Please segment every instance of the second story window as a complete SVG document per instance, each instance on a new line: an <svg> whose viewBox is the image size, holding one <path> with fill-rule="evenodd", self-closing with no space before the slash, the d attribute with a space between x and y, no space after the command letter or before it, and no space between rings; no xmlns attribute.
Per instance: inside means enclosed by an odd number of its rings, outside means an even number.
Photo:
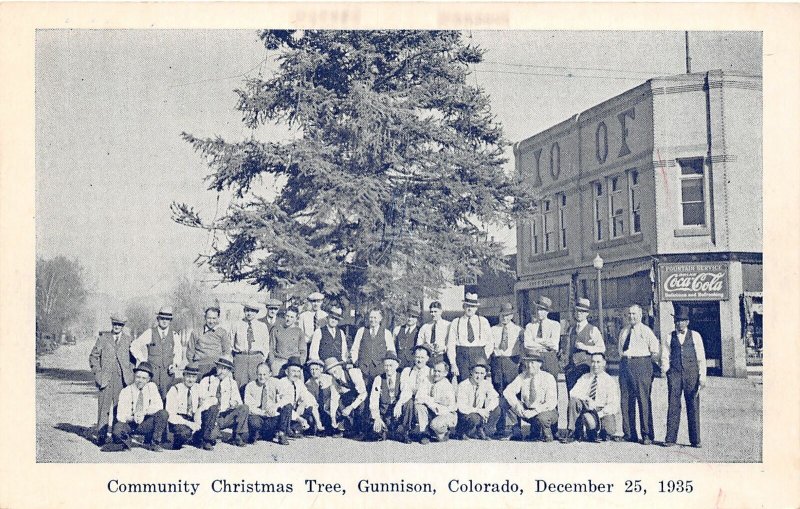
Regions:
<svg viewBox="0 0 800 509"><path fill-rule="evenodd" d="M593 186L594 200L594 209L593 213L594 219L594 237L596 242L602 241L604 238L605 221L606 213L606 206L604 194L603 182L595 182Z"/></svg>
<svg viewBox="0 0 800 509"><path fill-rule="evenodd" d="M558 214L559 228L560 236L560 249L567 249L567 239L566 216L566 194L561 194L558 198L559 207Z"/></svg>
<svg viewBox="0 0 800 509"><path fill-rule="evenodd" d="M609 215L610 233L612 239L620 237L625 234L625 225L626 205L627 199L624 192L625 187L623 178L619 176L613 176L608 179L609 185Z"/></svg>
<svg viewBox="0 0 800 509"><path fill-rule="evenodd" d="M639 191L639 173L637 169L633 169L628 172L629 188L630 230L632 234L641 232L640 200Z"/></svg>
<svg viewBox="0 0 800 509"><path fill-rule="evenodd" d="M543 214L544 246L544 252L550 252L556 249L554 207L552 201L548 199L543 201L542 211L543 209Z"/></svg>
<svg viewBox="0 0 800 509"><path fill-rule="evenodd" d="M531 233L531 253L534 255L539 254L540 250L539 248L540 244L540 231L538 227L538 220L535 215L530 221Z"/></svg>
<svg viewBox="0 0 800 509"><path fill-rule="evenodd" d="M693 158L691 159L683 159L678 161L681 168L680 180L681 184L681 202L682 226L706 226L706 202L704 166L703 158Z"/></svg>

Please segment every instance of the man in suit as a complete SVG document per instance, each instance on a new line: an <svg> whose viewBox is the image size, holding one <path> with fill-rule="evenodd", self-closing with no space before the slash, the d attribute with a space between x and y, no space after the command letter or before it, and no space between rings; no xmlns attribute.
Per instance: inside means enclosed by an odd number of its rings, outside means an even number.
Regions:
<svg viewBox="0 0 800 509"><path fill-rule="evenodd" d="M393 333L395 337L395 350L401 361L401 369L413 365L413 350L417 343L417 337L419 333L418 321L420 312L414 305L408 311L405 324L400 326L395 327Z"/></svg>
<svg viewBox="0 0 800 509"><path fill-rule="evenodd" d="M196 383L199 370L196 364L189 364L183 371L183 380L170 388L167 393L166 402L166 409L168 413L168 427L173 436L173 449L178 450L185 444L192 441L197 445L201 445L199 432L202 425L202 419L200 410L201 398L201 387Z"/></svg>
<svg viewBox="0 0 800 509"><path fill-rule="evenodd" d="M560 343L561 327L559 322L549 319L548 315L552 308L552 302L550 298L541 295L535 304L536 312L536 319L525 326L524 347L531 349L542 358L542 369L558 379L559 365L557 355Z"/></svg>
<svg viewBox="0 0 800 509"><path fill-rule="evenodd" d="M374 379L372 383L369 400L369 408L372 421L372 431L371 438L378 440L385 440L390 436L396 436L400 420L394 417L395 405L400 395L400 376L398 372L399 360L395 352L389 351L383 358L384 373Z"/></svg>
<svg viewBox="0 0 800 509"><path fill-rule="evenodd" d="M339 323L343 316L343 311L341 307L337 306L332 306L326 316L324 322L313 332L308 354L308 359L325 359L329 357L334 357L346 361L350 360L350 353L347 348L347 338L345 332L338 327ZM306 358L303 355L301 359Z"/></svg>
<svg viewBox="0 0 800 509"><path fill-rule="evenodd" d="M688 328L689 324L689 314L687 308L680 308L674 317L675 330L662 340L661 367L666 373L668 388L667 432L662 446L669 447L675 445L681 416L681 395L685 398L689 438L691 446L697 448L701 447L700 431L699 394L706 384L706 360L703 339L699 333Z"/></svg>
<svg viewBox="0 0 800 509"><path fill-rule="evenodd" d="M576 323L570 330L567 340L562 342L559 354L561 365L564 370L567 389L570 393L576 382L584 375L590 371L592 362L592 355L596 353L605 354L605 345L600 330L587 322L590 309L590 301L586 298L580 298L576 302L574 312Z"/></svg>
<svg viewBox="0 0 800 509"><path fill-rule="evenodd" d="M350 354L351 363L360 369L366 380L371 380L383 373L383 359L388 351L395 351L395 345L392 333L383 326L383 315L380 309L375 308L368 313L368 326L359 328L356 333Z"/></svg>
<svg viewBox="0 0 800 509"><path fill-rule="evenodd" d="M174 374L182 359L182 347L179 336L171 327L171 323L173 315L172 307L162 305L156 316L156 325L147 329L131 343L131 353L138 363L149 362L154 371L153 380L164 400L166 398L167 392L174 382Z"/></svg>
<svg viewBox="0 0 800 509"><path fill-rule="evenodd" d="M245 388L244 402L249 411L248 420L249 437L248 442L252 444L258 439L271 440L281 445L288 445L288 436L292 408L288 401L284 401L280 391L281 380L273 377L269 367L265 362L257 366L257 379L248 383Z"/></svg>
<svg viewBox="0 0 800 509"><path fill-rule="evenodd" d="M120 314L111 314L112 331L108 332L101 332L89 356L89 363L99 390L98 401L98 418L96 428L96 442L100 446L105 444L109 428L109 422L114 420L119 395L123 388L134 382L133 361L130 353L131 337L124 330L126 319Z"/></svg>
<svg viewBox="0 0 800 509"><path fill-rule="evenodd" d="M117 418L112 430L113 447L104 450L123 450L131 448L130 434L135 433L144 435L144 447L155 452L162 451L161 442L167 423L168 416L167 412L163 407L163 401L155 383L151 382L153 371L152 366L147 362L142 362L134 369L134 383L127 386L120 392L117 410Z"/></svg>
<svg viewBox="0 0 800 509"><path fill-rule="evenodd" d="M470 366L478 359L487 359L493 352L493 342L489 322L485 317L476 314L479 306L478 294L467 292L463 302L464 314L452 322L449 329L447 345L447 357L452 369L452 374L459 382L468 378Z"/></svg>

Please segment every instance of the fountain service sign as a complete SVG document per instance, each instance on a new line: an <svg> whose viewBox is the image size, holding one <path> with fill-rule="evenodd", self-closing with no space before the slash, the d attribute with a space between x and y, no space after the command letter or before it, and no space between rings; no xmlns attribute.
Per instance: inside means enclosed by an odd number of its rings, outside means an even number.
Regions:
<svg viewBox="0 0 800 509"><path fill-rule="evenodd" d="M659 296L662 301L728 300L728 287L729 267L727 263L664 263L659 265Z"/></svg>

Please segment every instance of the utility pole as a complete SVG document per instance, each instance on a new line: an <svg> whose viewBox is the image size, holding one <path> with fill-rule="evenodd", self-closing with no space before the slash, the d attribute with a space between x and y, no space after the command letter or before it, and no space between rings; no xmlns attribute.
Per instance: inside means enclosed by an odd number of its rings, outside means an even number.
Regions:
<svg viewBox="0 0 800 509"><path fill-rule="evenodd" d="M688 31L685 31L685 52L686 68L686 72L687 74L691 73L691 58L689 52L689 38Z"/></svg>

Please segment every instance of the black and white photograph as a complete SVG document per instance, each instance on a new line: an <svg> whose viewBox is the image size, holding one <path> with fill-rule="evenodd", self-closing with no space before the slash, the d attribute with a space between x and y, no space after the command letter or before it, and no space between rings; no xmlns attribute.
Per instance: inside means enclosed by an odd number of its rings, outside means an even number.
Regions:
<svg viewBox="0 0 800 509"><path fill-rule="evenodd" d="M99 29L39 28L35 34L35 447L37 463L758 463L763 462L763 356L776 342L763 336L763 35L762 31L678 30Z"/></svg>

